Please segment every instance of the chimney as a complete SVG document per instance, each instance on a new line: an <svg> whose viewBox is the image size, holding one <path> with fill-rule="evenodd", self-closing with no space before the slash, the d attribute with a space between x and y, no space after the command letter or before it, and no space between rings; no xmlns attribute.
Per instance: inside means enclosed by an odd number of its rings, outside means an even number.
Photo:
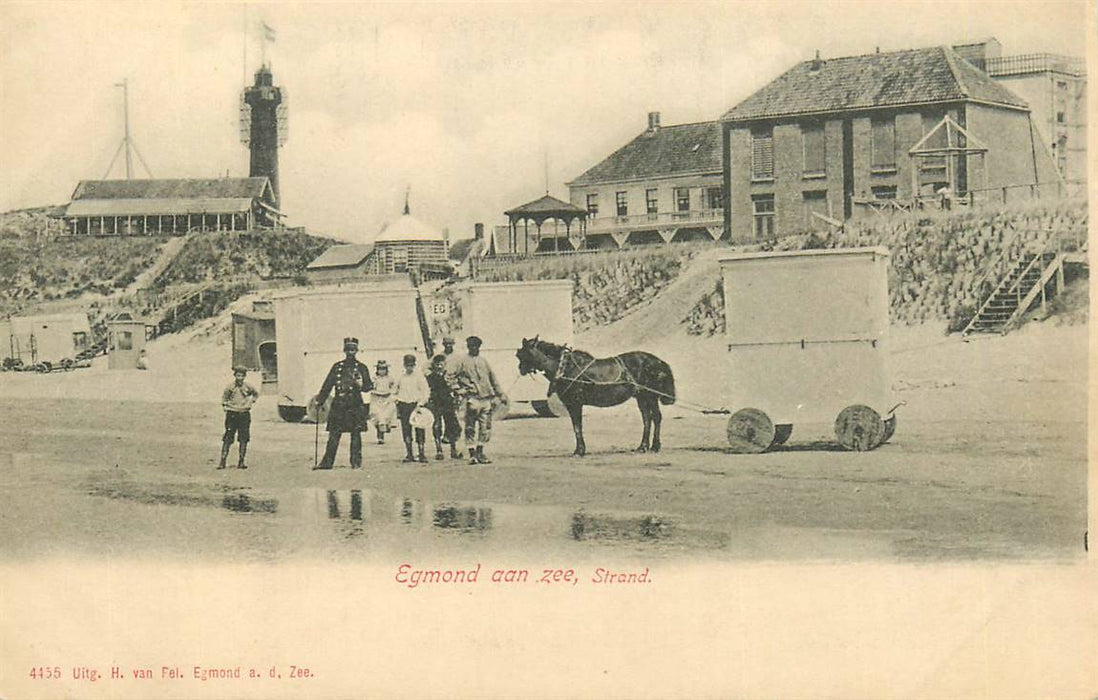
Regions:
<svg viewBox="0 0 1098 700"><path fill-rule="evenodd" d="M648 131L653 133L659 130L660 126L660 112L648 112Z"/></svg>
<svg viewBox="0 0 1098 700"><path fill-rule="evenodd" d="M811 72L817 72L822 68L823 62L820 57L820 53L818 49L815 52L815 57L811 64Z"/></svg>
<svg viewBox="0 0 1098 700"><path fill-rule="evenodd" d="M479 222L474 224L474 238L477 240L483 240L484 236L484 224Z"/></svg>
<svg viewBox="0 0 1098 700"><path fill-rule="evenodd" d="M450 243L450 228L446 227L442 229L442 235L444 242L448 247Z"/></svg>

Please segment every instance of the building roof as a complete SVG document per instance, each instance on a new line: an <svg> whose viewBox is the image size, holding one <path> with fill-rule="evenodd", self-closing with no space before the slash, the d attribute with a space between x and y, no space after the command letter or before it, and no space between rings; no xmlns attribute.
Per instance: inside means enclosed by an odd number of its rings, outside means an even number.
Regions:
<svg viewBox="0 0 1098 700"><path fill-rule="evenodd" d="M568 184L572 186L653 178L707 172L719 173L722 168L721 151L721 136L718 122L703 122L699 123L663 126L647 130Z"/></svg>
<svg viewBox="0 0 1098 700"><path fill-rule="evenodd" d="M724 114L722 121L742 121L880 107L973 100L1028 110L1026 102L946 47L926 48L801 62Z"/></svg>
<svg viewBox="0 0 1098 700"><path fill-rule="evenodd" d="M307 265L306 269L311 270L346 267L355 267L362 263L370 254L375 246L368 244L347 244L329 247L315 259Z"/></svg>
<svg viewBox="0 0 1098 700"><path fill-rule="evenodd" d="M576 215L586 215L585 209L546 194L545 196L504 212L507 216L528 216L537 218L544 217L552 218L556 214L572 217Z"/></svg>
<svg viewBox="0 0 1098 700"><path fill-rule="evenodd" d="M128 198L124 199L76 199L66 207L65 216L144 216L202 214L226 214L245 213L249 211L253 200L249 198Z"/></svg>
<svg viewBox="0 0 1098 700"><path fill-rule="evenodd" d="M406 208L405 213L395 220L385 225L375 239L373 243L419 241L433 241L444 242L444 237L440 231L420 221L411 215Z"/></svg>
<svg viewBox="0 0 1098 700"><path fill-rule="evenodd" d="M72 200L103 199L182 199L263 198L270 188L269 180L265 177L243 178L179 179L84 180L79 183L72 196Z"/></svg>
<svg viewBox="0 0 1098 700"><path fill-rule="evenodd" d="M461 264L469 258L483 255L485 248L483 239L470 238L456 240L452 243L449 250L449 259L453 262Z"/></svg>

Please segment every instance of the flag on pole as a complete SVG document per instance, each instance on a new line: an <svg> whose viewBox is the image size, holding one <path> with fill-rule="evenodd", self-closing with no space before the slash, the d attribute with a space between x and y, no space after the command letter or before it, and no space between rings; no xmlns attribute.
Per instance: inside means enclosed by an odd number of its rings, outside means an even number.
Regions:
<svg viewBox="0 0 1098 700"><path fill-rule="evenodd" d="M262 29L265 41L272 43L274 43L276 39L276 31L264 22L260 23Z"/></svg>

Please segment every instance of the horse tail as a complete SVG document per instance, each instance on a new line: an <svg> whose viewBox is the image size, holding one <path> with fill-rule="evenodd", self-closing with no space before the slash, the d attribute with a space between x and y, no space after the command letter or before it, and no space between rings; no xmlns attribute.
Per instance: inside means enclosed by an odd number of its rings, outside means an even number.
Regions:
<svg viewBox="0 0 1098 700"><path fill-rule="evenodd" d="M674 403L676 399L676 394L673 373L669 365L661 360L661 366L656 373L656 379L654 388L659 392L659 400L662 405L670 405Z"/></svg>

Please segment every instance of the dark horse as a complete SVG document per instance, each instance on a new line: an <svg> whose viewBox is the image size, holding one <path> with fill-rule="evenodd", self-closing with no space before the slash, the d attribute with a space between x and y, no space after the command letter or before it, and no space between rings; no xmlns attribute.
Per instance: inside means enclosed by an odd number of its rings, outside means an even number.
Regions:
<svg viewBox="0 0 1098 700"><path fill-rule="evenodd" d="M636 398L644 423L642 441L637 451L660 451L661 403L668 405L675 401L674 379L670 366L653 354L639 351L628 352L611 358L596 358L588 353L535 338L522 340L522 346L517 352L520 374L542 371L550 381L549 394L557 393L569 412L576 437L575 455L582 456L587 452L582 432L582 410L585 405L608 407L620 404L631 398Z"/></svg>

